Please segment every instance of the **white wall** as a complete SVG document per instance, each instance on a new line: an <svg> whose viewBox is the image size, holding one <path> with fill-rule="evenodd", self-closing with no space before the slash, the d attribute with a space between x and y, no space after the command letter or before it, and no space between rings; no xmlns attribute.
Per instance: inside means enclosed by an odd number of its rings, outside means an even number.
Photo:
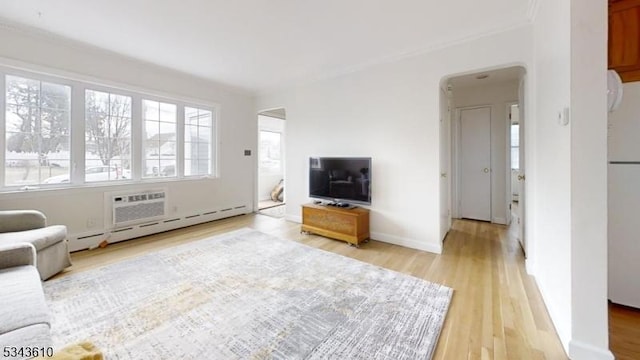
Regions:
<svg viewBox="0 0 640 360"><path fill-rule="evenodd" d="M288 219L300 221L300 204L307 202L307 158L312 155L360 155L373 157L371 224L372 238L439 253L441 249L439 238L439 190L439 82L444 77L521 64L526 68L525 85L526 199L527 268L535 277L565 349L582 341L589 356L606 355L606 323L601 320L606 307L600 302L607 292L602 290L602 256L606 256L600 227L607 218L593 219L603 208L600 196L596 197L594 212L577 210L590 207L586 201L586 188L604 195L600 175L580 187L578 175L593 174L583 165L600 160L598 126L591 132L581 127L572 131L572 125L560 126L557 121L558 113L568 106L585 118L585 124L595 123L599 112L598 101L587 102L589 86L594 85L593 94L604 94L597 81L598 71L593 62L572 70L572 60L577 62L597 51L596 60L607 51L599 42L591 51L585 47L571 48L571 0L541 0L538 5L533 28L523 27L444 48L420 55L370 67L357 72L259 96L257 109L287 107L288 150L287 155ZM583 20L575 19L575 41L586 41L592 25L600 29L604 21L587 17ZM588 144L588 140L596 141L593 160L578 159L580 149ZM574 230L585 221L593 221L594 235ZM595 291L585 303L595 307L592 314L578 301L585 300L587 290ZM572 75L584 75L586 88L580 88L577 81L572 82ZM598 285L591 286L584 277L575 272L594 275ZM572 235L572 230L591 239L580 249L583 240ZM594 260L597 268L585 269L585 259ZM603 2L588 6L585 15L598 6L607 4ZM597 164L593 168L596 172L602 164ZM576 262L575 255L585 257ZM572 91L578 94L572 101ZM586 326L578 331L576 326Z"/></svg>
<svg viewBox="0 0 640 360"><path fill-rule="evenodd" d="M511 174L507 170L507 131L509 124L507 109L508 103L518 102L518 91L519 81L515 80L511 82L481 86L458 88L453 88L453 99L454 105L457 109L476 106L490 106L491 111L491 218L493 223L506 224L507 220L508 203L511 199L507 197L507 180ZM458 118L454 122L454 129L457 129ZM454 199L458 198L454 194Z"/></svg>
<svg viewBox="0 0 640 360"><path fill-rule="evenodd" d="M271 190L278 184L280 180L284 178L284 158L282 158L282 168L276 172L261 171L258 165L258 200L267 200L271 199ZM276 132L281 134L281 145L282 155L284 155L285 143L285 120L266 116L258 115L258 127L260 131L267 131ZM258 148L258 160L260 155Z"/></svg>
<svg viewBox="0 0 640 360"><path fill-rule="evenodd" d="M0 194L0 209L38 209L44 211L51 223L67 225L71 235L98 231L109 227L105 223L104 192L128 189L141 190L166 186L169 191L169 208L175 216L200 212L207 210L246 205L249 213L253 207L253 182L255 166L253 157L243 157L243 149L251 149L255 154L257 125L252 97L221 85L89 47L47 36L26 34L0 27L0 62L6 65L23 66L26 62L28 69L92 80L109 85L124 86L156 93L220 104L219 120L219 178L177 182L163 182L144 185L125 185L90 188L8 193Z"/></svg>
<svg viewBox="0 0 640 360"><path fill-rule="evenodd" d="M309 202L307 184L307 160L309 156L369 156L373 158L371 221L372 238L435 252L441 252L439 195L440 191L439 100L439 84L442 78L452 75L511 65L527 64L531 58L530 27L522 27L417 56L371 67L361 71L269 94L258 96L257 109L283 107L287 108L287 218L300 221L300 204Z"/></svg>
<svg viewBox="0 0 640 360"><path fill-rule="evenodd" d="M543 0L540 4L534 27L534 43L535 65L533 82L535 87L535 107L533 116L525 117L526 139L527 192L526 197L527 210L532 207L535 211L527 211L527 229L533 229L533 241L529 241L527 254L534 257L533 270L539 287L562 342L566 350L572 333L571 244L571 126L560 126L557 121L557 113L570 105L570 15L569 0Z"/></svg>
<svg viewBox="0 0 640 360"><path fill-rule="evenodd" d="M532 227L535 240L527 253L535 259L528 265L536 276L537 282L565 349L573 359L613 359L608 349L608 334L606 294L606 127L606 1L541 0L534 26L534 64L535 108L533 118L527 116L527 207L534 210L527 219L528 229ZM559 124L558 116L565 108L570 109L570 123L565 126Z"/></svg>
<svg viewBox="0 0 640 360"><path fill-rule="evenodd" d="M607 22L608 18L607 1L591 1L571 0L571 147L571 226L572 246L571 250L572 296L572 337L569 347L570 357L577 359L614 359L608 348L607 261L607 99L606 95L607 41Z"/></svg>

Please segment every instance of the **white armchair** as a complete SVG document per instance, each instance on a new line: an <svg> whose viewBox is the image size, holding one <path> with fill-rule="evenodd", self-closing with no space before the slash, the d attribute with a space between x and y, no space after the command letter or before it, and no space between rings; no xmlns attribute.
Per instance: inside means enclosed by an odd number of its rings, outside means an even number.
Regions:
<svg viewBox="0 0 640 360"><path fill-rule="evenodd" d="M36 251L36 266L42 280L45 280L56 274L71 265L68 247L67 234L67 228L63 225L57 225L47 226L45 215L39 211L31 210L18 210L14 211L0 211L0 246L3 245L19 243L27 243L32 244Z"/></svg>
<svg viewBox="0 0 640 360"><path fill-rule="evenodd" d="M0 349L7 347L47 347L53 345L50 333L50 314L47 307L38 271L34 265L37 261L35 248L29 243L15 243L13 244L0 244L0 296ZM23 359L23 356L10 356L6 359Z"/></svg>

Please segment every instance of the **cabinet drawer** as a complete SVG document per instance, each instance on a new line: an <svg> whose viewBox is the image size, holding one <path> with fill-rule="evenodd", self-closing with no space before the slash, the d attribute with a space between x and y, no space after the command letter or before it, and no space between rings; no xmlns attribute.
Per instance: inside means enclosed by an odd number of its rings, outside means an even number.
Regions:
<svg viewBox="0 0 640 360"><path fill-rule="evenodd" d="M353 235L356 234L356 217L345 214L323 211L319 211L315 209L304 208L303 211L304 224L311 226L320 227L331 231L349 235Z"/></svg>

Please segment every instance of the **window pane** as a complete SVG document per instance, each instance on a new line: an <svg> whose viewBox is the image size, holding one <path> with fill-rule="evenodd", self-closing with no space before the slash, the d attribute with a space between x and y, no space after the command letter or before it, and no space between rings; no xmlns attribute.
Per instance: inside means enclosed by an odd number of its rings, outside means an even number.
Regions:
<svg viewBox="0 0 640 360"><path fill-rule="evenodd" d="M176 128L177 106L172 104L147 100L143 100L145 109L144 111L145 129L143 148L145 156L143 160L144 165L143 172L143 177L175 176ZM173 163L173 170L164 170L168 166ZM165 160L170 162L165 164Z"/></svg>
<svg viewBox="0 0 640 360"><path fill-rule="evenodd" d="M42 107L44 108L57 109L69 111L70 109L70 87L62 85L50 83L43 82L41 91L42 99Z"/></svg>
<svg viewBox="0 0 640 360"><path fill-rule="evenodd" d="M36 185L59 182L69 181L70 115L70 87L64 85L49 83L13 76L7 76L5 98L6 102L5 123L5 185L10 186Z"/></svg>
<svg viewBox="0 0 640 360"><path fill-rule="evenodd" d="M160 121L166 122L175 123L176 121L177 114L176 105L172 104L164 103L160 103Z"/></svg>
<svg viewBox="0 0 640 360"><path fill-rule="evenodd" d="M144 118L148 120L159 120L159 103L155 101L145 100L143 100L143 110Z"/></svg>
<svg viewBox="0 0 640 360"><path fill-rule="evenodd" d="M198 113L198 109L193 108L189 107L185 107L185 124L188 125L196 125L198 124L197 120Z"/></svg>
<svg viewBox="0 0 640 360"><path fill-rule="evenodd" d="M519 124L512 124L511 127L511 146L519 146Z"/></svg>
<svg viewBox="0 0 640 360"><path fill-rule="evenodd" d="M175 159L171 160L161 160L160 163L160 176L169 177L175 176L176 174L176 166Z"/></svg>
<svg viewBox="0 0 640 360"><path fill-rule="evenodd" d="M145 168L143 174L144 177L155 177L159 176L160 162L160 161L157 157L155 158L149 158L145 159Z"/></svg>
<svg viewBox="0 0 640 360"><path fill-rule="evenodd" d="M152 139L156 139L157 140L158 135L160 131L159 128L159 123L156 121L145 121L145 128L144 126L145 132L145 137L150 140Z"/></svg>
<svg viewBox="0 0 640 360"><path fill-rule="evenodd" d="M6 104L12 104L38 107L40 102L39 98L40 90L40 81L12 76L6 76Z"/></svg>
<svg viewBox="0 0 640 360"><path fill-rule="evenodd" d="M517 170L519 169L519 147L512 147L511 150L511 168Z"/></svg>
<svg viewBox="0 0 640 360"><path fill-rule="evenodd" d="M213 121L213 112L209 110L185 107L184 151L185 163L185 176L200 175L206 175L211 174L212 170L211 155Z"/></svg>
<svg viewBox="0 0 640 360"><path fill-rule="evenodd" d="M200 126L211 127L212 121L212 113L209 111L200 110L199 112L198 121L198 125Z"/></svg>
<svg viewBox="0 0 640 360"><path fill-rule="evenodd" d="M279 173L281 170L281 134L277 132L265 131L260 131L259 144L259 160L260 172L265 173Z"/></svg>
<svg viewBox="0 0 640 360"><path fill-rule="evenodd" d="M90 90L86 90L85 95L85 111L88 113L92 113L109 114L109 94L102 92Z"/></svg>
<svg viewBox="0 0 640 360"><path fill-rule="evenodd" d="M110 181L130 179L131 149L131 97L123 95L87 90L85 96L86 118L85 136L86 140L85 147L85 182L104 181Z"/></svg>
<svg viewBox="0 0 640 360"><path fill-rule="evenodd" d="M193 141L197 141L198 137L198 127L193 125L188 125L186 126L185 127L185 141L189 142Z"/></svg>
<svg viewBox="0 0 640 360"><path fill-rule="evenodd" d="M125 117L131 118L131 97L126 96L122 95L110 94L109 100L110 102L110 116Z"/></svg>

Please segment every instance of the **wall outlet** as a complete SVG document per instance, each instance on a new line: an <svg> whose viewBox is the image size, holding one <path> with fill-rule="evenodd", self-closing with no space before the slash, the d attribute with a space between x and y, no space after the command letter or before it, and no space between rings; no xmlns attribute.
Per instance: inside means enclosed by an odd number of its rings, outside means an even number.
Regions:
<svg viewBox="0 0 640 360"><path fill-rule="evenodd" d="M172 207L172 211L173 213L177 213L178 211L178 206L173 205L175 206Z"/></svg>
<svg viewBox="0 0 640 360"><path fill-rule="evenodd" d="M90 228L94 228L96 225L96 219L94 218L88 218L86 221L86 227L90 229Z"/></svg>

